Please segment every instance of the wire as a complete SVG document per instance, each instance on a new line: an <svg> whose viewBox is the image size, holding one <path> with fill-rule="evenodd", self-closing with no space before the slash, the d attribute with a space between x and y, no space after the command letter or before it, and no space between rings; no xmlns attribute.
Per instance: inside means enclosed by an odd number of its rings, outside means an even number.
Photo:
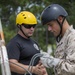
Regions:
<svg viewBox="0 0 75 75"><path fill-rule="evenodd" d="M11 63L18 66L23 69L28 73L31 75L33 74L29 72L31 71L29 71L25 68L13 62L9 61ZM27 73L23 74L26 75L26 74Z"/></svg>
<svg viewBox="0 0 75 75"><path fill-rule="evenodd" d="M28 70L30 70L31 71L33 67L34 61L37 57L41 57L43 55L39 53L38 53L34 55L31 60L29 66Z"/></svg>
<svg viewBox="0 0 75 75"><path fill-rule="evenodd" d="M34 62L37 57L41 57L43 55L39 53L38 53L36 54L32 57L30 62L29 65L28 70L25 68L13 62L9 61L11 63L20 67L26 71L27 73L23 74L26 75L28 72L30 75L32 75L32 73L30 71L32 70Z"/></svg>

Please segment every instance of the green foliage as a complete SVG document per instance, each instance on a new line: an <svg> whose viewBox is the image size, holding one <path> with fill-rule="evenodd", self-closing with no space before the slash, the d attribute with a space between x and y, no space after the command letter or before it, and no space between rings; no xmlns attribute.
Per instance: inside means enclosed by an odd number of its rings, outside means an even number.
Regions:
<svg viewBox="0 0 75 75"><path fill-rule="evenodd" d="M35 13L36 18L37 16L38 24L36 30L35 30L33 38L38 42L41 48L45 51L47 51L47 48L48 44L51 44L53 48L54 51L55 47L55 41L52 34L46 30L46 27L44 27L41 25L40 18L41 13L45 7L46 7L51 4L56 3L57 3L63 6L67 11L69 15L67 18L70 24L73 24L74 26L75 27L74 23L75 25L74 17L75 19L75 0L6 0L8 1L4 0L1 0L0 3L0 16L2 20L3 29L5 37L6 45L9 41L16 33L17 28L16 27L16 21L15 23L16 19L16 14L23 10L31 11L34 15ZM49 73L49 70L48 71L49 75L53 75L54 75L52 69L51 69ZM50 73L51 72L51 74Z"/></svg>
<svg viewBox="0 0 75 75"><path fill-rule="evenodd" d="M12 37L16 35L16 31L12 30L8 31L10 30L6 27L4 28L3 26L3 28L5 39L6 44L9 42Z"/></svg>

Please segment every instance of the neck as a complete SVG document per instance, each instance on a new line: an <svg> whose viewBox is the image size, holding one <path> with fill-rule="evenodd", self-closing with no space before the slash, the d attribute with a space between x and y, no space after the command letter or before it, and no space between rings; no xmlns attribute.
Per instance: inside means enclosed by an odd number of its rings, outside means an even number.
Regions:
<svg viewBox="0 0 75 75"><path fill-rule="evenodd" d="M18 34L20 35L24 38L28 39L27 35L26 37L19 29Z"/></svg>

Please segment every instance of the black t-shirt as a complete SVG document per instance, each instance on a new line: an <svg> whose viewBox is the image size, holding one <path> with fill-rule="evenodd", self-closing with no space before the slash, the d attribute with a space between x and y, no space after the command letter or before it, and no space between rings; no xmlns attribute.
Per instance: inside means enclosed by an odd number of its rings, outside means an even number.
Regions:
<svg viewBox="0 0 75 75"><path fill-rule="evenodd" d="M18 34L13 38L11 40L6 47L7 47L8 58L11 59L15 59L19 61L19 62L23 64L28 65L30 64L31 59L35 54L40 52L40 50L37 43L33 40L31 38L27 39L26 39L22 37ZM39 59L39 57L35 59L34 65L36 65L38 63ZM22 75L24 74L19 74L12 72L12 75ZM29 75L31 74L26 74ZM34 73L33 75L35 75Z"/></svg>

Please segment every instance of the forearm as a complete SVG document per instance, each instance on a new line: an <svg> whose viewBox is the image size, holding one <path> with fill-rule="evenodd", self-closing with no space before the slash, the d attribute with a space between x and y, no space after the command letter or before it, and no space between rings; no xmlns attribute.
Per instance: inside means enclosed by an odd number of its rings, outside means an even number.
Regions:
<svg viewBox="0 0 75 75"><path fill-rule="evenodd" d="M11 64L10 62L10 68L12 72L15 72L21 74L25 74L27 71L29 66L28 65L24 65L20 63L16 62L12 62Z"/></svg>
<svg viewBox="0 0 75 75"><path fill-rule="evenodd" d="M12 60L10 61L10 68L12 72L15 72L20 74L25 74L26 72L33 73L38 75L42 75L43 74L43 72L46 72L45 68L44 70L42 68L38 68L41 67L41 65L39 66L39 64L35 66L32 67L32 70L29 68L29 65L25 65L18 62L18 61L15 60ZM30 66L31 67L31 66ZM45 71L44 71L45 70Z"/></svg>
<svg viewBox="0 0 75 75"><path fill-rule="evenodd" d="M59 58L55 58L47 53L46 52L42 52L40 53L44 56L40 57L41 62L45 67L50 68L57 65L59 63L60 59Z"/></svg>

